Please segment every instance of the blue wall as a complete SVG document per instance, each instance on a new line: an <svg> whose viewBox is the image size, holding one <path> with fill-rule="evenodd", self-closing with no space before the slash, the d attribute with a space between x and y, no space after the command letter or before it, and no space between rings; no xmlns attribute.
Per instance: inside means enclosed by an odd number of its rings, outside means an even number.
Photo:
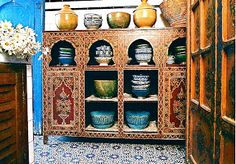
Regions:
<svg viewBox="0 0 236 164"><path fill-rule="evenodd" d="M44 20L43 22L44 14L44 0L13 0L15 1L9 0L0 0L0 21L2 20L6 20L11 21L13 25L16 25L20 23L24 26L28 26L34 29L38 36L37 35L37 40L42 43L42 33L44 26ZM42 132L42 69L41 67L42 61L37 59L42 54L40 53L39 53L32 57L32 66L33 88L33 93L34 127L34 133L37 134L41 134Z"/></svg>

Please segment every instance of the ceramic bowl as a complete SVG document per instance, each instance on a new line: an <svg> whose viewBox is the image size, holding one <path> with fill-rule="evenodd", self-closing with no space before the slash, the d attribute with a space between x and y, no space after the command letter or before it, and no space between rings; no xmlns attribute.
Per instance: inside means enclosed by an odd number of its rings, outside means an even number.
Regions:
<svg viewBox="0 0 236 164"><path fill-rule="evenodd" d="M148 89L150 85L151 84L144 84L140 85L141 84L137 85L132 85L132 89L134 90L143 89Z"/></svg>
<svg viewBox="0 0 236 164"><path fill-rule="evenodd" d="M61 56L59 56L58 59L59 59L59 63L65 66L71 65L73 63L74 59L73 57Z"/></svg>
<svg viewBox="0 0 236 164"><path fill-rule="evenodd" d="M90 112L92 123L92 124L95 128L102 129L108 128L112 126L114 123L114 118L115 112L113 111L94 111Z"/></svg>
<svg viewBox="0 0 236 164"><path fill-rule="evenodd" d="M148 81L149 79L149 75L145 75L139 74L141 75L131 75L133 76L133 80L138 81Z"/></svg>
<svg viewBox="0 0 236 164"><path fill-rule="evenodd" d="M176 64L180 64L184 62L186 62L187 56L186 54L181 54L183 55L176 55L175 58L175 62Z"/></svg>
<svg viewBox="0 0 236 164"><path fill-rule="evenodd" d="M103 21L101 16L97 14L87 13L89 14L85 14L84 17L84 24L87 29L99 29L102 25L102 21Z"/></svg>
<svg viewBox="0 0 236 164"><path fill-rule="evenodd" d="M150 81L144 81L132 80L131 82L136 85L143 85L150 84Z"/></svg>
<svg viewBox="0 0 236 164"><path fill-rule="evenodd" d="M134 95L138 98L142 99L148 96L150 92L149 86L148 88L144 88L138 89L140 88L133 88L132 86L132 91Z"/></svg>
<svg viewBox="0 0 236 164"><path fill-rule="evenodd" d="M149 61L150 63L152 56L152 54L150 53L146 53L140 54L142 53L138 54L135 54L135 58L137 62L141 65L147 65Z"/></svg>
<svg viewBox="0 0 236 164"><path fill-rule="evenodd" d="M113 97L116 96L117 90L117 80L94 80L94 84L96 95L97 96L104 99L108 99Z"/></svg>
<svg viewBox="0 0 236 164"><path fill-rule="evenodd" d="M112 12L108 14L107 15L107 22L110 28L127 28L129 26L131 18L130 14L126 12Z"/></svg>
<svg viewBox="0 0 236 164"><path fill-rule="evenodd" d="M95 57L95 59L99 64L101 66L108 66L109 62L110 63L112 59L112 57Z"/></svg>
<svg viewBox="0 0 236 164"><path fill-rule="evenodd" d="M150 112L144 111L127 111L125 114L125 116L127 123L130 128L137 129L142 129L146 128L149 124Z"/></svg>

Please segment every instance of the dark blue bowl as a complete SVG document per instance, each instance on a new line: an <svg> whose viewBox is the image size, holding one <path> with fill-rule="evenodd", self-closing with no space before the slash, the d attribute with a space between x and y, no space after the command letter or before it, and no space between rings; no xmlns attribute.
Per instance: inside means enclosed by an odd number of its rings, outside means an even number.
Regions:
<svg viewBox="0 0 236 164"><path fill-rule="evenodd" d="M126 120L129 127L135 129L142 129L146 128L149 124L149 122L150 112L146 111L127 111L125 114Z"/></svg>
<svg viewBox="0 0 236 164"><path fill-rule="evenodd" d="M90 113L92 121L92 125L96 128L101 129L103 129L111 127L114 123L114 118L115 112L113 111L94 111L90 112Z"/></svg>
<svg viewBox="0 0 236 164"><path fill-rule="evenodd" d="M59 56L58 59L59 59L59 63L63 65L71 65L73 63L74 59L75 58L71 57Z"/></svg>
<svg viewBox="0 0 236 164"><path fill-rule="evenodd" d="M149 88L139 89L132 88L132 91L135 96L139 98L144 98L148 96L150 92L150 89Z"/></svg>

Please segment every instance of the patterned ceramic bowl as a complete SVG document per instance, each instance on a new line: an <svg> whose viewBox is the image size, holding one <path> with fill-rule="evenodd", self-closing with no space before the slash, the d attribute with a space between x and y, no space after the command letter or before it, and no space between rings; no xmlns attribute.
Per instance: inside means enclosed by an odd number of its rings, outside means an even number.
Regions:
<svg viewBox="0 0 236 164"><path fill-rule="evenodd" d="M129 127L135 129L142 129L146 128L149 124L149 122L150 112L146 111L127 111L125 114L126 120Z"/></svg>
<svg viewBox="0 0 236 164"><path fill-rule="evenodd" d="M141 65L148 65L148 62L150 62L152 57L152 54L150 53L146 53L140 54L142 53L138 54L135 54L135 58L137 62Z"/></svg>
<svg viewBox="0 0 236 164"><path fill-rule="evenodd" d="M112 57L95 57L95 59L99 64L101 66L108 66L109 62L110 63L112 59Z"/></svg>
<svg viewBox="0 0 236 164"><path fill-rule="evenodd" d="M131 75L133 76L133 80L138 81L148 81L149 77L149 75L145 75L139 74L141 75Z"/></svg>
<svg viewBox="0 0 236 164"><path fill-rule="evenodd" d="M114 97L116 95L117 91L117 80L94 80L94 85L96 93L97 96L104 99L108 99Z"/></svg>
<svg viewBox="0 0 236 164"><path fill-rule="evenodd" d="M90 112L92 123L92 124L95 128L102 129L108 128L112 126L114 123L114 118L115 112L113 111L94 111Z"/></svg>

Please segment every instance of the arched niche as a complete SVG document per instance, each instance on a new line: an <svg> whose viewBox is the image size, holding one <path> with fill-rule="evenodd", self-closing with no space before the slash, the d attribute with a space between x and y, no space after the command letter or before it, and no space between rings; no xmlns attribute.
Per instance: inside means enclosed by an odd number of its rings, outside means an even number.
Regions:
<svg viewBox="0 0 236 164"><path fill-rule="evenodd" d="M90 46L89 51L89 60L87 64L88 65L98 65L100 64L96 61L95 57L98 57L98 54L96 54L97 48L103 46L110 46L111 52L111 57L115 56L114 55L113 48L110 43L105 40L98 40L96 41ZM109 65L113 65L114 63L114 59L112 60L107 64Z"/></svg>
<svg viewBox="0 0 236 164"><path fill-rule="evenodd" d="M186 62L186 38L184 37L182 38L178 38L173 41L170 45L168 49L168 56L174 56L175 58L175 64L187 63Z"/></svg>
<svg viewBox="0 0 236 164"><path fill-rule="evenodd" d="M71 48L72 50L72 55L71 55L74 59L75 55L75 49L71 43L67 41L63 40L64 41L59 41L53 45L52 49L51 50L51 57L52 59L49 65L50 66L55 66L60 65L59 59L60 53L60 48ZM76 63L74 60L71 65L73 66L77 64Z"/></svg>
<svg viewBox="0 0 236 164"><path fill-rule="evenodd" d="M137 65L140 63L136 60L135 55L135 49L136 49L138 45L145 44L149 45L147 46L151 48L151 54L152 56L150 62L148 62L148 65L155 65L154 61L153 60L154 49L153 48L149 41L143 39L139 39L134 41L130 44L130 45L128 49L128 55L130 60L131 60L128 65Z"/></svg>

